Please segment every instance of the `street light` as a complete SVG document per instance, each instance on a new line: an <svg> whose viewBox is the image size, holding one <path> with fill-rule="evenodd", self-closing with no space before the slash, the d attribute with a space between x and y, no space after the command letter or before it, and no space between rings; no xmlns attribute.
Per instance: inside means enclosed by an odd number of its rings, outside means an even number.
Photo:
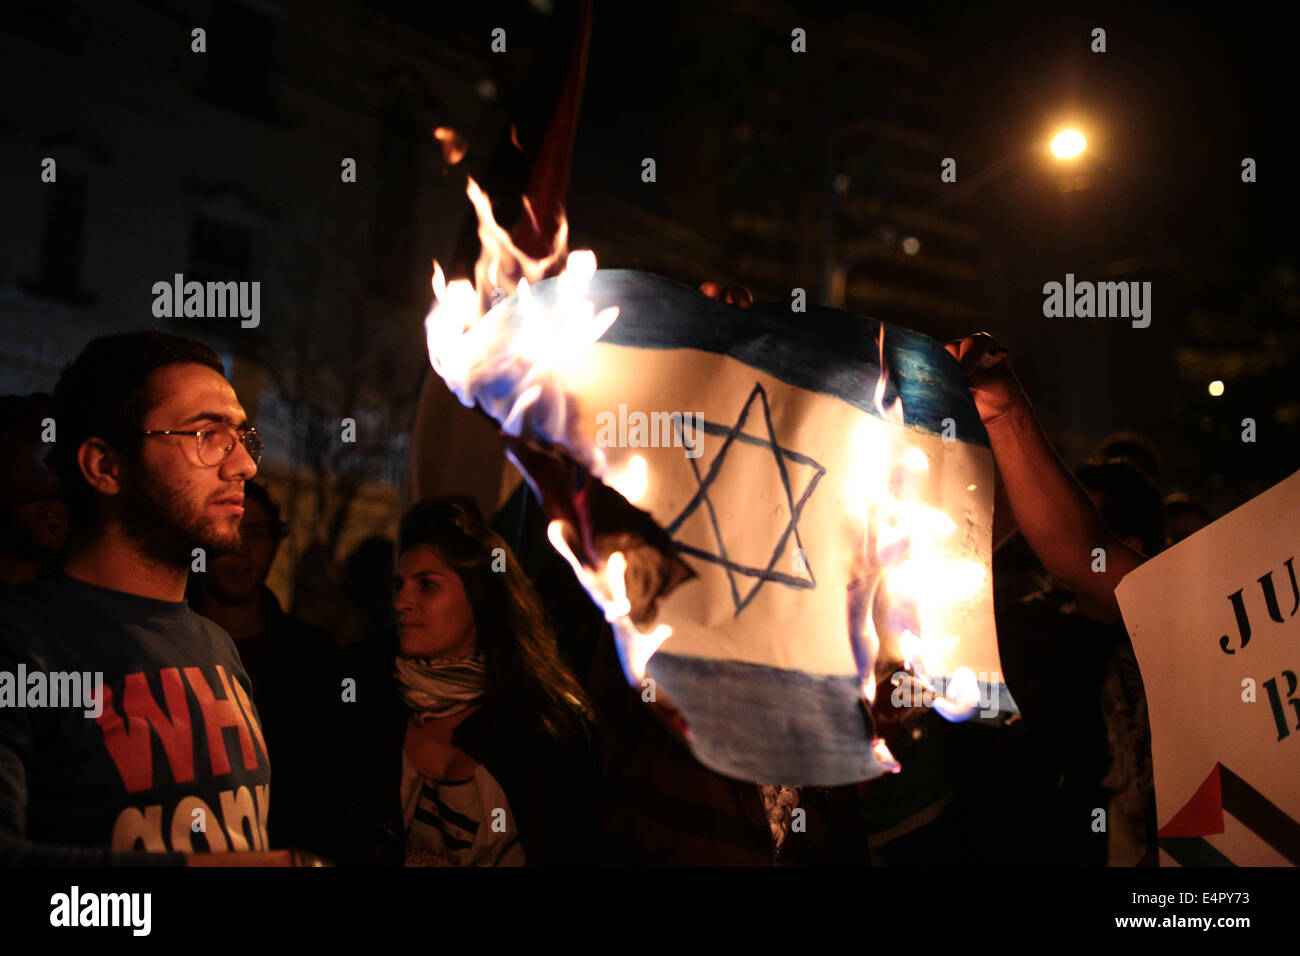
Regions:
<svg viewBox="0 0 1300 956"><path fill-rule="evenodd" d="M1034 157L1041 158L1042 140L1036 139L1029 143L1023 143L955 188L945 189L921 210L923 214L933 214L953 203L968 197L988 183L1001 177L1013 168ZM1087 140L1077 128L1070 127L1062 130L1050 141L1049 150L1058 160L1075 160L1087 147ZM1058 187L1066 190L1086 187L1091 181L1085 176L1072 176L1058 182Z"/></svg>
<svg viewBox="0 0 1300 956"><path fill-rule="evenodd" d="M1082 133L1075 129L1067 129L1058 133L1053 139L1050 145L1051 152L1060 159L1073 159L1083 152L1087 145L1085 138Z"/></svg>

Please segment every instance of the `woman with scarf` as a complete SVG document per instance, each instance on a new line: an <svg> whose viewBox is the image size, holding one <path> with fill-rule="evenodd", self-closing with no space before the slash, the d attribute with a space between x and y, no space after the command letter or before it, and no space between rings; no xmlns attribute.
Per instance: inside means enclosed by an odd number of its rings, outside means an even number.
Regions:
<svg viewBox="0 0 1300 956"><path fill-rule="evenodd" d="M590 863L594 858L596 779L591 709L583 689L559 656L555 637L535 592L506 543L484 524L470 498L427 499L410 510L401 522L394 606L397 634L395 677L383 708L380 764L370 777L380 789L375 798L383 827L402 845L401 861L410 866L549 865Z"/></svg>

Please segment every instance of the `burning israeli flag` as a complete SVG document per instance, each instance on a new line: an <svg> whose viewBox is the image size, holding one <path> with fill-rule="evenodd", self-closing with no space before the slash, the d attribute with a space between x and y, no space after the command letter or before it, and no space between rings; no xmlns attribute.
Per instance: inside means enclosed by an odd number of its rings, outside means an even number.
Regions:
<svg viewBox="0 0 1300 956"><path fill-rule="evenodd" d="M500 424L511 457L538 494L551 521L549 535L612 624L628 681L676 707L690 728L689 744L702 763L725 775L767 783L837 786L900 769L887 744L906 718L930 705L952 721L1015 711L1002 680L993 620L990 577L993 462L983 428L957 364L940 344L922 335L830 309L759 305L743 311L661 277L630 271L597 271L591 253L566 254L561 234L545 268L567 261L565 272L546 279L490 220L490 210L478 201L483 249L475 285L433 278L437 300L426 323L432 365L464 404L479 406Z"/></svg>

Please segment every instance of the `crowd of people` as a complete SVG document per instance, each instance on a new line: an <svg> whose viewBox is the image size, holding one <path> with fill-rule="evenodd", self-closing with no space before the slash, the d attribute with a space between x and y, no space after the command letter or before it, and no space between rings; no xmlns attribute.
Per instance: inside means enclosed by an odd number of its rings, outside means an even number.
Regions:
<svg viewBox="0 0 1300 956"><path fill-rule="evenodd" d="M6 864L677 865L940 865L974 859L1017 865L1129 865L1154 863L1154 808L1149 734L1141 676L1112 592L1126 571L1212 519L1186 496L1162 496L1160 455L1142 436L1116 435L1071 475L1054 454L999 346L984 334L949 343L969 382L999 466L993 579L1001 658L1021 716L1006 727L946 723L931 711L912 717L892 747L905 772L851 787L800 787L739 781L714 773L693 758L671 710L648 702L623 678L608 627L558 555L508 543L545 540L541 514L522 493L490 523L469 496L421 500L402 517L397 543L370 540L346 562L355 620L289 615L265 583L288 528L274 498L256 478L262 446L216 354L201 343L154 331L98 338L64 371L53 393L0 398L0 673L103 674L100 710L0 700L0 861ZM1108 550L1106 572L1091 566L1095 546Z"/></svg>

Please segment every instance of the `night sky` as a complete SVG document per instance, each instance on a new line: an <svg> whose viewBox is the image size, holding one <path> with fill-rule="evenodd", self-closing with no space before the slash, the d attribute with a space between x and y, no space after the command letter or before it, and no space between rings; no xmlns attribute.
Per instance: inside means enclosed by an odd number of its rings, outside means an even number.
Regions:
<svg viewBox="0 0 1300 956"><path fill-rule="evenodd" d="M1079 462L1107 432L1132 427L1151 435L1167 458L1167 491L1187 491L1228 510L1296 469L1300 416L1295 378L1300 302L1294 229L1296 138L1291 116L1297 91L1285 34L1270 18L1203 6L1090 5L1086 13L1067 13L1036 4L998 4L996 11L956 3L895 5L871 14L913 36L929 62L925 80L944 108L922 123L958 162L958 188L991 166L1001 171L968 192L969 214L984 228L983 252L1000 262L1000 283L987 311L987 329L1010 345L1016 368L1068 462ZM574 176L588 177L707 233L720 225L690 170L664 169L655 191L637 187L635 160L670 148L673 129L686 123L725 131L738 113L760 127L764 122L763 94L777 87L808 98L810 116L830 101L841 116L884 109L865 60L838 62L833 83L824 82L826 50L843 38L833 27L861 5L816 4L785 14L779 5L666 3L654 15L613 5L598 6ZM1116 320L1049 319L1042 316L1042 284L1069 273L1082 278L1152 281L1153 323L1140 331ZM1089 189L1061 193L1043 148L1057 126L1080 122L1090 146L1075 168L1089 176ZM785 188L819 174L818 142L811 122L808 137L788 136L771 148L799 175L781 181ZM809 28L807 61L784 55L789 37L753 27L763 19ZM731 275L722 280L750 279L760 296L782 294L792 281ZM944 339L976 330L937 320L920 330ZM1261 432L1254 448L1240 442L1240 420L1255 417ZM1248 155L1258 163L1258 182L1241 182L1241 160ZM1092 28L1106 29L1106 53L1090 52ZM1227 384L1223 398L1210 399L1206 384L1217 377ZM692 204L675 204L673 191L690 194ZM585 223L573 221L574 236L581 241ZM855 158L848 149L835 160L849 165Z"/></svg>

